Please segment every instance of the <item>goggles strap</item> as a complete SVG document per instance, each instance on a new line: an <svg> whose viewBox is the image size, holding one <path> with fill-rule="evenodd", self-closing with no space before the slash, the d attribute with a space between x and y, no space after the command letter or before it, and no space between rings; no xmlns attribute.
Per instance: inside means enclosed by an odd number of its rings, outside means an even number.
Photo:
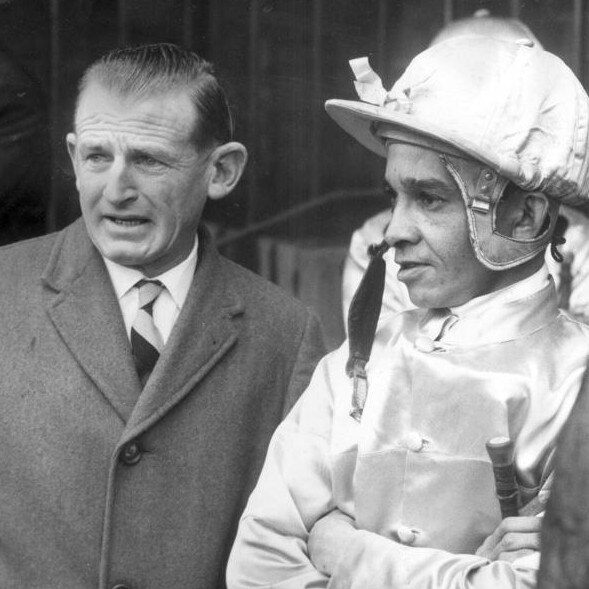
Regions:
<svg viewBox="0 0 589 589"><path fill-rule="evenodd" d="M346 365L346 373L353 381L352 407L350 411L350 416L360 423L368 392L368 385L365 367L370 357L381 308L385 281L386 266L383 256L390 246L384 241L377 245L369 245L368 252L371 260L351 302L348 315L348 328L349 356Z"/></svg>
<svg viewBox="0 0 589 589"><path fill-rule="evenodd" d="M550 252L552 257L556 262L561 263L563 262L564 258L561 252L557 248L566 242L564 235L568 227L569 223L565 217L559 215L556 221L555 227L550 246Z"/></svg>

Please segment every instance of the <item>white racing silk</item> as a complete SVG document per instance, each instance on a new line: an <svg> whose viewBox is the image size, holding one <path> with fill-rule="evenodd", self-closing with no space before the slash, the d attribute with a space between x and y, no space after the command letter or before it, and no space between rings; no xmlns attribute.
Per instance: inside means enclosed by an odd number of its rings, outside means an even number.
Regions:
<svg viewBox="0 0 589 589"><path fill-rule="evenodd" d="M499 523L501 518L485 442L495 436L508 436L515 440L517 476L524 502L542 490L551 470L555 440L573 405L589 355L589 328L558 309L553 282L544 266L539 273L504 290L475 299L451 312L457 317L438 342L443 316L426 310L412 310L386 317L381 322L367 369L369 390L361 424L349 417L352 383L346 375L347 343L321 361L309 387L272 439L263 471L242 518L228 568L228 589L252 588L301 589L391 589L410 587L422 589L489 589L534 587L539 554L512 562L491 562L473 554ZM348 545L331 580L316 571L308 557L307 540L312 524L336 507L353 517L361 530Z"/></svg>

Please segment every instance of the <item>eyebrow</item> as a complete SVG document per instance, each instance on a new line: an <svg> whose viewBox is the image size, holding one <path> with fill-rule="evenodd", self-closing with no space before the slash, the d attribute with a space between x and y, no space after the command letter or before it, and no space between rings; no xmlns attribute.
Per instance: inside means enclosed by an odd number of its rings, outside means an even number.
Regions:
<svg viewBox="0 0 589 589"><path fill-rule="evenodd" d="M163 157L167 154L163 150L156 148L151 149L142 147L143 148L131 148L129 151L129 155L132 157L153 157L157 158L159 157Z"/></svg>
<svg viewBox="0 0 589 589"><path fill-rule="evenodd" d="M450 195L454 193L454 189L445 183L434 178L419 179L411 178L406 178L401 181L403 189L409 192L430 191L441 193L446 195ZM396 195L397 191L384 177L383 182L383 191Z"/></svg>
<svg viewBox="0 0 589 589"><path fill-rule="evenodd" d="M158 147L148 148L150 147L134 147L129 149L128 155L132 158L143 157L152 157L158 159L162 159L169 155L166 151ZM108 150L110 146L109 142L105 142L92 140L87 142L81 142L80 148L85 152L89 152L98 151L103 152Z"/></svg>
<svg viewBox="0 0 589 589"><path fill-rule="evenodd" d="M405 178L401 180L402 187L408 191L417 191L421 190L439 192L446 194L451 194L454 192L450 186L443 182L434 178L414 179L416 178Z"/></svg>
<svg viewBox="0 0 589 589"><path fill-rule="evenodd" d="M103 142L94 140L88 141L81 140L79 144L81 149L90 150L102 150L106 149L105 143Z"/></svg>

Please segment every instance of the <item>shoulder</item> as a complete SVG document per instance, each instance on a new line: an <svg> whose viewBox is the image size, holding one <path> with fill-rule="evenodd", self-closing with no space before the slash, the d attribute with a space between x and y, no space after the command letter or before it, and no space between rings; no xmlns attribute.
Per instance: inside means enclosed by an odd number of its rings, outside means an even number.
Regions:
<svg viewBox="0 0 589 589"><path fill-rule="evenodd" d="M589 357L589 325L577 319L566 311L559 309L559 314L550 331L549 337L554 345L558 342L558 346L554 346L556 355L569 354L574 350L574 356L585 356Z"/></svg>
<svg viewBox="0 0 589 589"><path fill-rule="evenodd" d="M284 410L287 411L306 388L317 363L326 351L321 325L315 314L298 301L275 285L245 269L223 258L219 258L218 270L223 274L222 283L230 286L233 300L239 300L241 311L238 326L242 350L254 358L256 364L272 372L286 370L290 384L285 392Z"/></svg>
<svg viewBox="0 0 589 589"><path fill-rule="evenodd" d="M87 235L84 224L81 220L77 220L60 231L0 247L0 291L3 295L7 295L11 289L16 290L34 288L39 285L52 265L59 259L61 265L71 273L85 267L85 260L88 256L90 240Z"/></svg>
<svg viewBox="0 0 589 589"><path fill-rule="evenodd" d="M267 319L273 321L296 320L306 322L311 313L303 304L281 288L242 266L228 259L219 252L206 226L200 226L199 231L199 260L197 268L197 277L200 276L201 284L211 292L223 293L245 305L248 315L253 315L263 322Z"/></svg>
<svg viewBox="0 0 589 589"><path fill-rule="evenodd" d="M56 235L52 234L0 247L0 299L2 303L0 314L3 329L8 325L13 325L13 321L24 319L31 309L38 308L41 304L40 298L42 277L55 242Z"/></svg>
<svg viewBox="0 0 589 589"><path fill-rule="evenodd" d="M288 321L298 321L307 322L308 318L312 315L311 311L300 302L281 288L247 269L219 255L220 269L229 280L234 290L239 293L247 308L257 315L261 314L269 317L273 321L277 320L281 322Z"/></svg>
<svg viewBox="0 0 589 589"><path fill-rule="evenodd" d="M59 232L50 234L14 243L0 247L0 273L3 277L10 276L21 276L33 274L39 274L43 270L49 259L53 246L59 235Z"/></svg>
<svg viewBox="0 0 589 589"><path fill-rule="evenodd" d="M577 393L583 373L589 362L589 327L575 319L565 311L559 309L552 320L540 328L525 334L518 338L508 340L495 347L495 353L485 355L485 361L511 367L510 371L526 378L535 399L547 404L549 399L558 404L563 400Z"/></svg>
<svg viewBox="0 0 589 589"><path fill-rule="evenodd" d="M298 366L298 375L301 385L299 393L304 389L318 360L326 353L322 328L318 319L314 313L300 302L277 286L228 260L221 258L219 266L224 276L223 283L231 285L231 290L239 299L243 309L241 316L240 327L243 342L248 342L256 351L256 355L265 354L275 358L278 352Z"/></svg>

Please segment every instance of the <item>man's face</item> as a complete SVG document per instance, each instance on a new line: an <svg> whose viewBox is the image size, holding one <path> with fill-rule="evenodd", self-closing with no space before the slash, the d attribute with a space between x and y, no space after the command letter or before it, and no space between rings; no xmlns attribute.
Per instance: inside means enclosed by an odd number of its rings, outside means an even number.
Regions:
<svg viewBox="0 0 589 589"><path fill-rule="evenodd" d="M142 98L122 97L93 82L83 93L76 116L76 133L68 135L68 146L74 167L82 212L91 239L105 257L120 264L142 270L148 276L158 275L185 259L193 247L197 226L207 197L206 154L199 153L191 140L196 118L195 108L186 93L174 92Z"/></svg>
<svg viewBox="0 0 589 589"><path fill-rule="evenodd" d="M502 273L488 269L477 260L470 242L464 202L457 186L446 170L438 153L424 148L400 143L391 143L388 148L385 180L392 193L392 217L386 233L386 241L395 247L395 260L400 266L397 278L406 284L412 302L419 307L433 308L458 306L477 296L488 293L501 287Z"/></svg>

